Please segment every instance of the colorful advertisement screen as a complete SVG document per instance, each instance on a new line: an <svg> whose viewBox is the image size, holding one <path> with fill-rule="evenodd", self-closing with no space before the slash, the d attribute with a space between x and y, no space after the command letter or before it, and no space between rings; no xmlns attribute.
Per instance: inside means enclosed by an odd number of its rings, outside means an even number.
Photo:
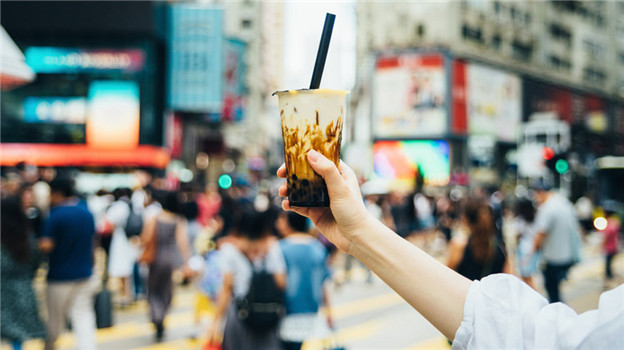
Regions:
<svg viewBox="0 0 624 350"><path fill-rule="evenodd" d="M402 54L404 55L382 57L377 60L374 77L373 100L373 123L374 136L378 138L403 138L441 136L448 131L448 123L446 102L447 86L447 77L444 57L439 54Z"/></svg>
<svg viewBox="0 0 624 350"><path fill-rule="evenodd" d="M395 182L402 187L409 187L414 185L414 181L419 171L426 185L443 186L448 184L450 179L449 146L446 141L438 140L410 140L408 141L379 141L374 144L374 172L379 178Z"/></svg>
<svg viewBox="0 0 624 350"><path fill-rule="evenodd" d="M88 146L103 149L132 149L139 145L139 136L140 106L139 99L140 93L138 84L131 81L93 81L90 85L88 95L88 117L86 127L86 142Z"/></svg>

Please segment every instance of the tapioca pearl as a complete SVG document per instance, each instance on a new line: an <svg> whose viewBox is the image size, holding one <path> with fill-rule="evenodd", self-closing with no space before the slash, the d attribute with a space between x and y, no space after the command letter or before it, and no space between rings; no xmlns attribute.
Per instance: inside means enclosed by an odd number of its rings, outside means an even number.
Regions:
<svg viewBox="0 0 624 350"><path fill-rule="evenodd" d="M295 181L299 180L298 179L297 175L295 174L292 175L292 180Z"/></svg>
<svg viewBox="0 0 624 350"><path fill-rule="evenodd" d="M301 185L304 186L309 186L310 184L310 183L307 179L303 179L302 181L301 179Z"/></svg>

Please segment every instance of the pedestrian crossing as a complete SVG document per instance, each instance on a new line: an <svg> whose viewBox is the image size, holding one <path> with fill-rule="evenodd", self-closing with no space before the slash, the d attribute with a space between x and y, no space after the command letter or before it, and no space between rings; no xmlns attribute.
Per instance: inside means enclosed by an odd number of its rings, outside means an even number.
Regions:
<svg viewBox="0 0 624 350"><path fill-rule="evenodd" d="M175 349L182 350L201 349L202 339L194 340L186 338L193 328L193 307L195 300L194 289L188 287L177 289L172 305L172 310L165 322L167 333L164 343L153 344L154 329L148 320L148 306L144 300L129 308L116 310L116 322L113 327L97 330L98 349L119 349L164 350ZM336 323L346 325L335 332L329 341L334 345L342 345L352 343L360 344L388 332L394 331L393 314L386 311L405 303L398 295L385 288L381 293L354 298L347 298L332 307L332 314ZM601 286L595 286L602 276L603 262L600 256L593 255L572 270L570 275L570 279L563 287L565 297L566 288L570 290L570 305L575 309L596 308L598 296L602 290ZM442 335L422 339L412 345L402 347L407 350L430 349L449 349L448 343ZM61 335L57 343L57 349L62 350L74 349L75 341L71 332ZM328 345L328 339L312 339L304 345L304 350L321 349ZM43 341L28 341L23 346L23 350L36 350L43 349ZM615 262L616 273L624 273L624 256L619 256ZM4 344L0 350L10 350L10 346ZM588 288L586 291L576 290Z"/></svg>

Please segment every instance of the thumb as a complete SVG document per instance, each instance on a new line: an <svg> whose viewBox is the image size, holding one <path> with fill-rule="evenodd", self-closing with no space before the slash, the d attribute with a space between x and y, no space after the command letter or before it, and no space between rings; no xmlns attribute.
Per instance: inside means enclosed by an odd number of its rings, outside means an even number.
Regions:
<svg viewBox="0 0 624 350"><path fill-rule="evenodd" d="M308 153L308 160L313 170L325 180L330 195L330 199L333 195L341 195L347 187L344 179L335 164L323 155L315 150L310 150Z"/></svg>

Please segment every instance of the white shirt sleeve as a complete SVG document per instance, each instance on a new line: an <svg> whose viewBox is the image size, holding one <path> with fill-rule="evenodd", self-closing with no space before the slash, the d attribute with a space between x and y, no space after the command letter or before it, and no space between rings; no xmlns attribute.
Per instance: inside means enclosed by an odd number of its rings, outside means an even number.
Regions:
<svg viewBox="0 0 624 350"><path fill-rule="evenodd" d="M275 274L286 273L286 265L280 245L275 241L270 248L266 256L266 268L268 272Z"/></svg>
<svg viewBox="0 0 624 350"><path fill-rule="evenodd" d="M602 294L599 301L599 309L586 312L580 315L563 303L548 304L547 300L538 293L512 275L496 274L472 283L465 302L463 320L453 342L452 349L624 349L624 285Z"/></svg>

